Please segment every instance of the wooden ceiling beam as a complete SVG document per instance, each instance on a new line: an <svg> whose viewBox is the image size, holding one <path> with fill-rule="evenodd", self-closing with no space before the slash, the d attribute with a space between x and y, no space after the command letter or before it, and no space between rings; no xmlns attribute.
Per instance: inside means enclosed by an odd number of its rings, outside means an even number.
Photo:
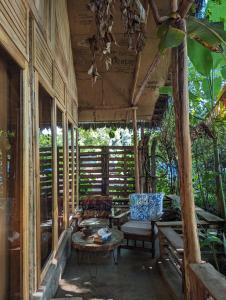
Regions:
<svg viewBox="0 0 226 300"><path fill-rule="evenodd" d="M139 52L137 56L135 68L134 75L134 79L131 91L130 99L132 107L133 105L134 107L134 100L136 88L138 80L139 73L140 69L141 61L141 52ZM147 25L149 13L149 5L147 0L145 1L146 15L146 19L145 30Z"/></svg>
<svg viewBox="0 0 226 300"><path fill-rule="evenodd" d="M120 106L94 106L92 107L79 107L79 112L84 111L97 111L112 110L123 111L127 111L137 109L137 106L132 106L134 107L128 106L130 107Z"/></svg>
<svg viewBox="0 0 226 300"><path fill-rule="evenodd" d="M154 0L149 0L149 2L151 9L154 20L156 24L156 25L160 25L161 24L168 19L170 18L167 16L160 16L159 13L158 8Z"/></svg>
<svg viewBox="0 0 226 300"><path fill-rule="evenodd" d="M189 11L191 7L194 2L193 0L183 0L179 8L179 16L180 14L181 18L185 18Z"/></svg>
<svg viewBox="0 0 226 300"><path fill-rule="evenodd" d="M138 79L140 67L141 61L141 53L139 53L137 57L135 69L134 74L134 79L131 91L131 98L130 96L131 102L132 107L134 104L135 93Z"/></svg>
<svg viewBox="0 0 226 300"><path fill-rule="evenodd" d="M144 91L145 87L146 87L151 75L152 75L156 68L159 62L161 57L161 53L159 52L157 52L157 53L154 58L154 59L149 67L144 79L139 90L138 91L134 100L133 103L134 106L137 106L140 99Z"/></svg>

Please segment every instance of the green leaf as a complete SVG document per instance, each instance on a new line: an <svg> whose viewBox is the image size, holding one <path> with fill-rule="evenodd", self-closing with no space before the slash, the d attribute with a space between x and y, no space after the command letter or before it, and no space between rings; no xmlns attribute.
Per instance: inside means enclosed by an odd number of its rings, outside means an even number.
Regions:
<svg viewBox="0 0 226 300"><path fill-rule="evenodd" d="M162 30L162 33L164 33L160 40L159 47L159 49L162 53L165 49L170 48L171 48L179 46L182 42L185 36L185 34L183 31L169 25L167 30L166 31Z"/></svg>
<svg viewBox="0 0 226 300"><path fill-rule="evenodd" d="M223 245L223 243L220 238L216 237L218 236L211 235L209 234L205 240L201 241L201 247L210 247L214 245Z"/></svg>
<svg viewBox="0 0 226 300"><path fill-rule="evenodd" d="M225 80L226 78L226 66L224 66L223 68L222 66L221 73L222 76Z"/></svg>
<svg viewBox="0 0 226 300"><path fill-rule="evenodd" d="M213 59L210 51L206 48L194 40L188 38L188 55L196 70L201 74L205 76L207 76L209 75L213 65Z"/></svg>
<svg viewBox="0 0 226 300"><path fill-rule="evenodd" d="M225 47L226 47L226 32L219 27L219 25L212 24L207 21L203 20L202 21L191 16L190 15L187 19L187 33L189 37L194 39L198 37L198 39L203 45L203 42L213 47L219 46L219 44L220 44Z"/></svg>
<svg viewBox="0 0 226 300"><path fill-rule="evenodd" d="M202 83L202 89L205 95L204 94L205 99L211 100L212 98L212 92L211 88L210 83L207 78L203 78Z"/></svg>
<svg viewBox="0 0 226 300"><path fill-rule="evenodd" d="M226 240L224 232L223 235L223 239L224 251L225 256L226 254Z"/></svg>
<svg viewBox="0 0 226 300"><path fill-rule="evenodd" d="M165 35L168 30L169 26L170 25L166 22L162 23L162 24L158 26L157 35L160 39Z"/></svg>
<svg viewBox="0 0 226 300"><path fill-rule="evenodd" d="M213 87L214 91L213 92L214 99L216 99L221 89L222 82L222 78L220 77L216 77L215 79L214 77L213 83Z"/></svg>
<svg viewBox="0 0 226 300"><path fill-rule="evenodd" d="M222 53L218 53L212 52L211 55L212 53L213 61L213 69L215 69L226 64L224 56Z"/></svg>
<svg viewBox="0 0 226 300"><path fill-rule="evenodd" d="M195 102L195 101L199 100L199 97L190 91L189 92L189 99Z"/></svg>
<svg viewBox="0 0 226 300"><path fill-rule="evenodd" d="M168 94L166 95L172 96L172 86L163 86L159 87L159 93L162 94Z"/></svg>

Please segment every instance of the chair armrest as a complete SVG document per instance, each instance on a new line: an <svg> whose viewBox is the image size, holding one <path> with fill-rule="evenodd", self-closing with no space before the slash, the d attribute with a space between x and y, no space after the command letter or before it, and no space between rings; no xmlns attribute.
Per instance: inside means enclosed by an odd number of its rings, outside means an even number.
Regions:
<svg viewBox="0 0 226 300"><path fill-rule="evenodd" d="M116 222L118 227L120 227L121 224L123 219L124 219L126 216L127 218L130 213L129 209L128 211L123 212L118 215L110 215L109 218L110 227L112 227L113 224L112 224L115 220Z"/></svg>

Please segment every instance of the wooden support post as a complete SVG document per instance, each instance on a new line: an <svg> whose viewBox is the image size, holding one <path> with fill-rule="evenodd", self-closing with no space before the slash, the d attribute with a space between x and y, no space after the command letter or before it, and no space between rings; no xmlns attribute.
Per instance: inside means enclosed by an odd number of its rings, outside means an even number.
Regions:
<svg viewBox="0 0 226 300"><path fill-rule="evenodd" d="M109 195L109 147L105 146L102 149L102 194L107 195Z"/></svg>
<svg viewBox="0 0 226 300"><path fill-rule="evenodd" d="M53 159L52 163L53 175L53 222L53 229L54 227L53 234L53 249L55 250L57 249L58 239L58 171L59 173L58 166L58 155L56 139L57 133L56 129L57 125L57 118L56 114L57 108L56 104L56 100L54 97L52 104L52 113L51 117L52 121L52 151Z"/></svg>
<svg viewBox="0 0 226 300"><path fill-rule="evenodd" d="M191 299L191 288L189 280L189 263L200 263L201 261L200 251L195 213L195 207L192 186L192 168L191 145L189 125L189 108L187 62L187 50L186 37L182 44L177 48L173 48L172 52L173 88L173 93L176 124L176 142L178 158L180 185L180 193L182 217L183 222L184 244L185 268L185 274L186 286L185 290L186 294L186 299ZM175 23L179 29L185 31L185 20L180 20Z"/></svg>
<svg viewBox="0 0 226 300"><path fill-rule="evenodd" d="M139 161L138 146L138 142L137 125L137 112L135 108L133 111L133 123L134 141L134 153L135 171L135 185L136 193L140 193L140 184L139 167Z"/></svg>
<svg viewBox="0 0 226 300"><path fill-rule="evenodd" d="M80 153L78 141L79 140L79 136L78 127L76 130L76 207L78 210L79 206L79 169L80 171L79 164Z"/></svg>

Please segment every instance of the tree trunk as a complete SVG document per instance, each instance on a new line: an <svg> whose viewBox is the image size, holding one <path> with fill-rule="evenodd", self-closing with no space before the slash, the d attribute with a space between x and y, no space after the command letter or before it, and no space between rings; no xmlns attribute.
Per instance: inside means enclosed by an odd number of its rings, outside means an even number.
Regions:
<svg viewBox="0 0 226 300"><path fill-rule="evenodd" d="M151 149L151 188L153 193L157 192L156 191L156 155L157 143L157 139L155 136L152 140Z"/></svg>
<svg viewBox="0 0 226 300"><path fill-rule="evenodd" d="M222 180L221 170L221 166L219 154L218 141L216 136L213 140L214 158L215 177L216 184L216 188L217 206L217 210L220 217L225 218L225 203L223 187Z"/></svg>
<svg viewBox="0 0 226 300"><path fill-rule="evenodd" d="M139 162L138 145L138 141L137 124L137 113L135 108L133 111L133 124L134 142L134 154L135 172L135 185L136 193L140 193L140 183L139 166Z"/></svg>
<svg viewBox="0 0 226 300"><path fill-rule="evenodd" d="M200 263L201 259L196 220L194 200L192 186L192 169L191 146L189 123L189 97L188 97L187 50L186 37L179 47L172 49L172 60L173 64L172 68L173 74L173 92L176 127L176 142L178 157L179 174L180 184L180 190L181 208L183 224L184 244L184 263L186 290L185 288L186 299L191 299L191 289L189 277L189 263ZM175 23L177 27L185 32L185 20L180 20Z"/></svg>

